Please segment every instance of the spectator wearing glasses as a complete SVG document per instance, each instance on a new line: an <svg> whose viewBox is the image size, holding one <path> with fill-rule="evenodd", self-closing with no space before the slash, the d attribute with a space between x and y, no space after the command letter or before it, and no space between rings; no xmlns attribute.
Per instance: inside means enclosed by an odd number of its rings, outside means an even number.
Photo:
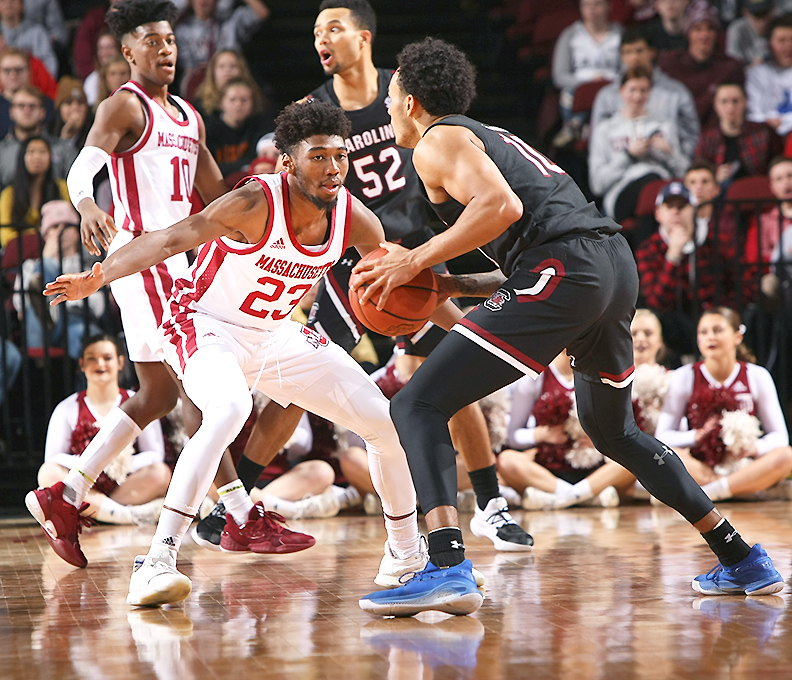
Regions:
<svg viewBox="0 0 792 680"><path fill-rule="evenodd" d="M0 184L4 187L12 183L16 174L17 160L21 144L30 137L39 136L46 140L50 148L53 174L58 177L65 177L77 153L68 140L54 138L43 131L43 125L46 116L41 93L31 86L26 85L19 88L13 95L11 106L11 119L14 126L0 143Z"/></svg>
<svg viewBox="0 0 792 680"><path fill-rule="evenodd" d="M11 126L10 109L12 96L22 85L32 85L41 91L54 94L56 87L55 81L50 77L46 85L33 77L32 67L33 61L23 52L15 48L7 48L0 53L0 138L5 137ZM46 121L54 119L54 102L48 95L43 98L46 115Z"/></svg>

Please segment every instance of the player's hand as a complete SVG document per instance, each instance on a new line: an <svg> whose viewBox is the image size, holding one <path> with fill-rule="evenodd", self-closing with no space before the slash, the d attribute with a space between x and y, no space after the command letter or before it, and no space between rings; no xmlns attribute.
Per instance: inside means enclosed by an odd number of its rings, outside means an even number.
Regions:
<svg viewBox="0 0 792 680"><path fill-rule="evenodd" d="M411 251L399 245L388 242L379 243L380 248L386 249L388 253L379 259L359 262L353 269L353 275L350 279L350 286L354 291L364 284L368 285L360 301L361 305L366 303L377 291L381 291L376 310L383 310L390 293L393 289L413 279L420 272L411 261Z"/></svg>
<svg viewBox="0 0 792 680"><path fill-rule="evenodd" d="M54 298L49 302L52 307L68 300L79 300L87 297L100 289L104 285L105 277L101 263L97 262L93 265L92 270L75 274L64 274L46 285L43 295Z"/></svg>
<svg viewBox="0 0 792 680"><path fill-rule="evenodd" d="M82 242L88 252L95 256L101 256L101 252L98 246L107 251L110 243L117 232L117 228L112 217L97 206L86 198L81 204L90 204L81 211L81 232Z"/></svg>

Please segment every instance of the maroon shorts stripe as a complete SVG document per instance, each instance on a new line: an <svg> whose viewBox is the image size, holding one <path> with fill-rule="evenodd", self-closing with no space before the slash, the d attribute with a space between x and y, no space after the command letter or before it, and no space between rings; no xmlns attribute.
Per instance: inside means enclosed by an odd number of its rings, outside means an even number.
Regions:
<svg viewBox="0 0 792 680"><path fill-rule="evenodd" d="M541 373L545 367L496 336L464 317L458 323L464 326L480 337L527 366L537 373Z"/></svg>

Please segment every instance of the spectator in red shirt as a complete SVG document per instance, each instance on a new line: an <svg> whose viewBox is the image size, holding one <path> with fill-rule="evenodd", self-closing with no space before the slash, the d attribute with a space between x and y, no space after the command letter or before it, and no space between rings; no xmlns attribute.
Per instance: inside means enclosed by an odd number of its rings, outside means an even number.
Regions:
<svg viewBox="0 0 792 680"><path fill-rule="evenodd" d="M764 174L768 172L770 159L780 152L781 140L772 128L766 124L746 121L747 97L742 83L725 82L718 85L715 93L714 108L719 123L702 130L693 157L708 160L716 165L716 178L719 183L723 184L739 177Z"/></svg>
<svg viewBox="0 0 792 680"><path fill-rule="evenodd" d="M668 345L680 354L692 354L695 350L691 338L695 336L695 319L700 309L726 302L734 304L736 295L735 272L736 247L721 237L716 240L709 224L696 223L694 216L697 199L681 182L672 182L661 190L657 198L655 216L659 224L658 231L640 245L636 252L642 295L647 306L657 313L663 325L663 333ZM743 299L749 296L746 291L741 290Z"/></svg>
<svg viewBox="0 0 792 680"><path fill-rule="evenodd" d="M693 95L699 119L703 127L717 124L718 120L713 108L713 102L717 85L723 82L733 82L744 83L745 75L742 63L722 53L718 46L721 28L716 10L705 3L697 3L691 9L686 19L687 49L661 53L656 61L668 75L686 85Z"/></svg>

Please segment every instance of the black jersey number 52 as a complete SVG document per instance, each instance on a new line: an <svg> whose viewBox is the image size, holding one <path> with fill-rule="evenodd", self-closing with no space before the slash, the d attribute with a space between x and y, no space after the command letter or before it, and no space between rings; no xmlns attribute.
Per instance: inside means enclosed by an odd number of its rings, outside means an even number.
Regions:
<svg viewBox="0 0 792 680"><path fill-rule="evenodd" d="M352 164L356 175L361 183L363 194L370 199L380 196L386 187L389 193L402 189L406 184L406 179L399 173L402 163L398 150L393 145L380 150L377 159L372 153L354 160ZM382 166L388 165L383 174L369 167L378 162Z"/></svg>

